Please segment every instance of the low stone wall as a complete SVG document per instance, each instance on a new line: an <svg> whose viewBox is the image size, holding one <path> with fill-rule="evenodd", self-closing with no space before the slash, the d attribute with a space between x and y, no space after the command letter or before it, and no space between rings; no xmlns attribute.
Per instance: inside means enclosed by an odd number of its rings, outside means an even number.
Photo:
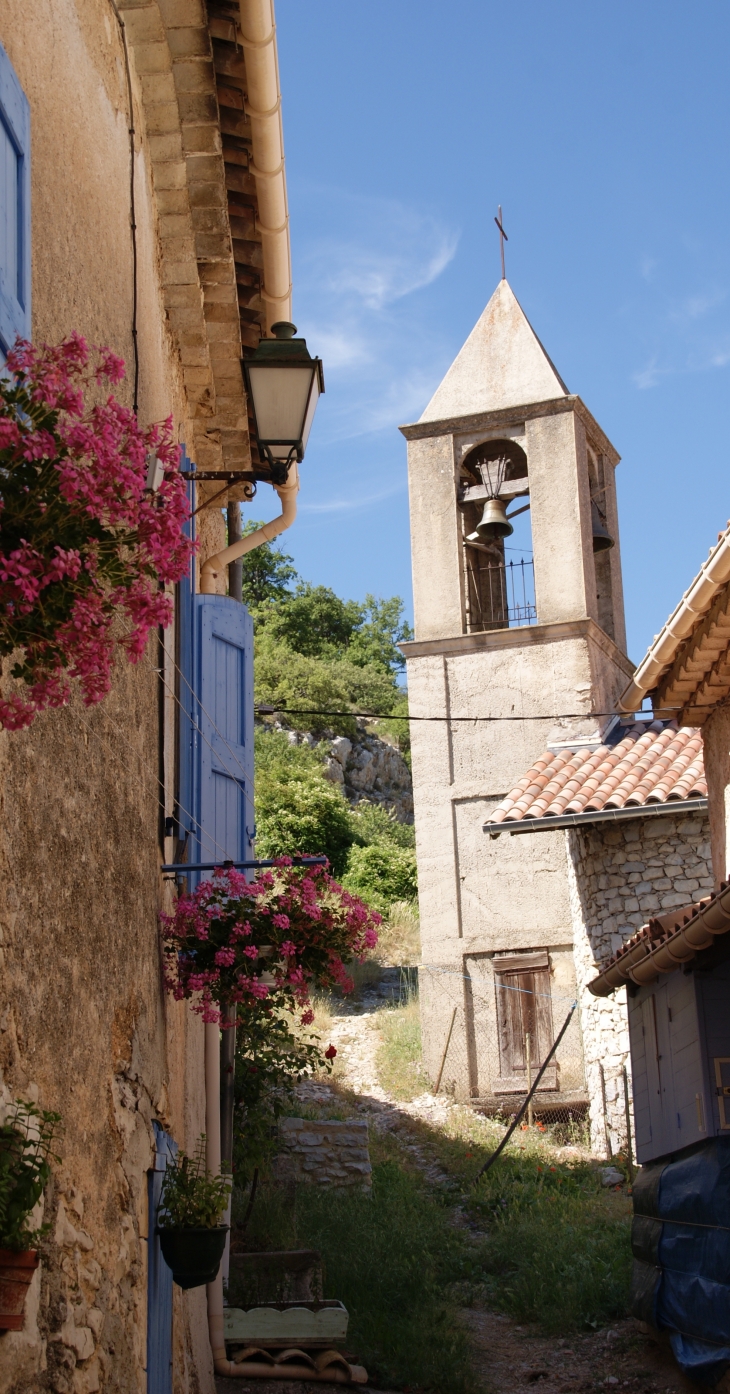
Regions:
<svg viewBox="0 0 730 1394"><path fill-rule="evenodd" d="M274 1162L274 1173L279 1181L302 1182L325 1186L370 1188L372 1172L368 1143L368 1126L365 1120L314 1121L297 1118L286 1118L279 1122L280 1151Z"/></svg>

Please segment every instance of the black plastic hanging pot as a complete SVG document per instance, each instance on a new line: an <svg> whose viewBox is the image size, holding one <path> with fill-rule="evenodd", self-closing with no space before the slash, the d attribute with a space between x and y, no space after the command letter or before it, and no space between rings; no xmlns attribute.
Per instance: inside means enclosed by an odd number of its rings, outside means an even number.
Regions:
<svg viewBox="0 0 730 1394"><path fill-rule="evenodd" d="M193 1227L179 1229L157 1228L162 1255L173 1275L173 1281L184 1290L204 1285L213 1281L217 1275L225 1246L229 1226L219 1226L214 1228Z"/></svg>

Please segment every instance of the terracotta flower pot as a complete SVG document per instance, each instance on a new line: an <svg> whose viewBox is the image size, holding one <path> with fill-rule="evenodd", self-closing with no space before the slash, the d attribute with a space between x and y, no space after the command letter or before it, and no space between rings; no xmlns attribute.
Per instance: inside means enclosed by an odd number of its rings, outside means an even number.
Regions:
<svg viewBox="0 0 730 1394"><path fill-rule="evenodd" d="M213 1281L218 1272L225 1247L228 1226L219 1226L214 1228L157 1229L162 1255L167 1265L172 1269L174 1282L184 1290L203 1285Z"/></svg>
<svg viewBox="0 0 730 1394"><path fill-rule="evenodd" d="M24 1308L27 1291L39 1262L38 1253L34 1250L18 1252L0 1248L0 1330L22 1331L24 1323Z"/></svg>

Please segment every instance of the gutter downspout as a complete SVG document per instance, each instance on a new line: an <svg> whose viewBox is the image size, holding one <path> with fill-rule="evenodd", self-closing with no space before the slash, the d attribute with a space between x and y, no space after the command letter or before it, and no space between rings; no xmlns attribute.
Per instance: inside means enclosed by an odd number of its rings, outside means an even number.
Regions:
<svg viewBox="0 0 730 1394"><path fill-rule="evenodd" d="M229 564L237 560L264 543L272 541L290 526L296 518L296 496L300 488L297 463L293 463L290 469L286 484L273 486L279 496L282 506L281 514L258 530L250 534L209 558L201 564L200 579L200 594L216 594L218 580Z"/></svg>
<svg viewBox="0 0 730 1394"><path fill-rule="evenodd" d="M662 674L673 662L681 644L689 635L707 611L714 596L730 578L730 526L722 535L695 579L638 666L629 684L619 699L618 710L624 712L634 712L640 707L644 698L657 684Z"/></svg>
<svg viewBox="0 0 730 1394"><path fill-rule="evenodd" d="M220 1105L220 1029L217 1023L206 1023L204 1027L204 1052L206 1107L206 1169L216 1176L220 1173L221 1159ZM214 1368L218 1373L221 1362L227 1368L224 1334L223 1299L223 1277L220 1269L216 1279L207 1285L207 1298L209 1335L213 1358Z"/></svg>
<svg viewBox="0 0 730 1394"><path fill-rule="evenodd" d="M291 319L291 268L288 207L285 176L281 100L273 0L240 0L240 39L245 55L248 102L246 108L252 124L253 160L249 168L256 181L259 216L257 227L262 237L264 274L261 294L266 306L266 332L270 335L272 323ZM292 466L286 485L274 486L282 502L281 516L205 561L201 566L200 594L216 594L219 575L227 565L281 534L296 518L296 495L300 486L296 465ZM220 1049L218 1025L205 1024L206 1165L215 1175L220 1171L221 1155L220 1120ZM220 1374L241 1375L247 1372L226 1359L223 1318L223 1280L221 1271L215 1281L207 1286L209 1330L215 1372Z"/></svg>
<svg viewBox="0 0 730 1394"><path fill-rule="evenodd" d="M270 335L273 322L291 319L291 267L288 206L284 166L284 153L280 86L273 0L240 0L240 39L245 55L247 94L246 113L251 119L253 160L248 169L255 179L259 215L257 226L263 242L263 283L261 292L266 311L266 333Z"/></svg>

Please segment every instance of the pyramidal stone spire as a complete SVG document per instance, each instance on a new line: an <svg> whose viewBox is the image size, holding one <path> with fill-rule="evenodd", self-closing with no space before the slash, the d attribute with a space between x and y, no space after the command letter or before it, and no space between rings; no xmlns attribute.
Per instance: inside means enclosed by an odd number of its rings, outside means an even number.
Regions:
<svg viewBox="0 0 730 1394"><path fill-rule="evenodd" d="M545 351L506 279L500 282L484 311L420 418L421 422L444 420L544 401L568 395L568 390Z"/></svg>

